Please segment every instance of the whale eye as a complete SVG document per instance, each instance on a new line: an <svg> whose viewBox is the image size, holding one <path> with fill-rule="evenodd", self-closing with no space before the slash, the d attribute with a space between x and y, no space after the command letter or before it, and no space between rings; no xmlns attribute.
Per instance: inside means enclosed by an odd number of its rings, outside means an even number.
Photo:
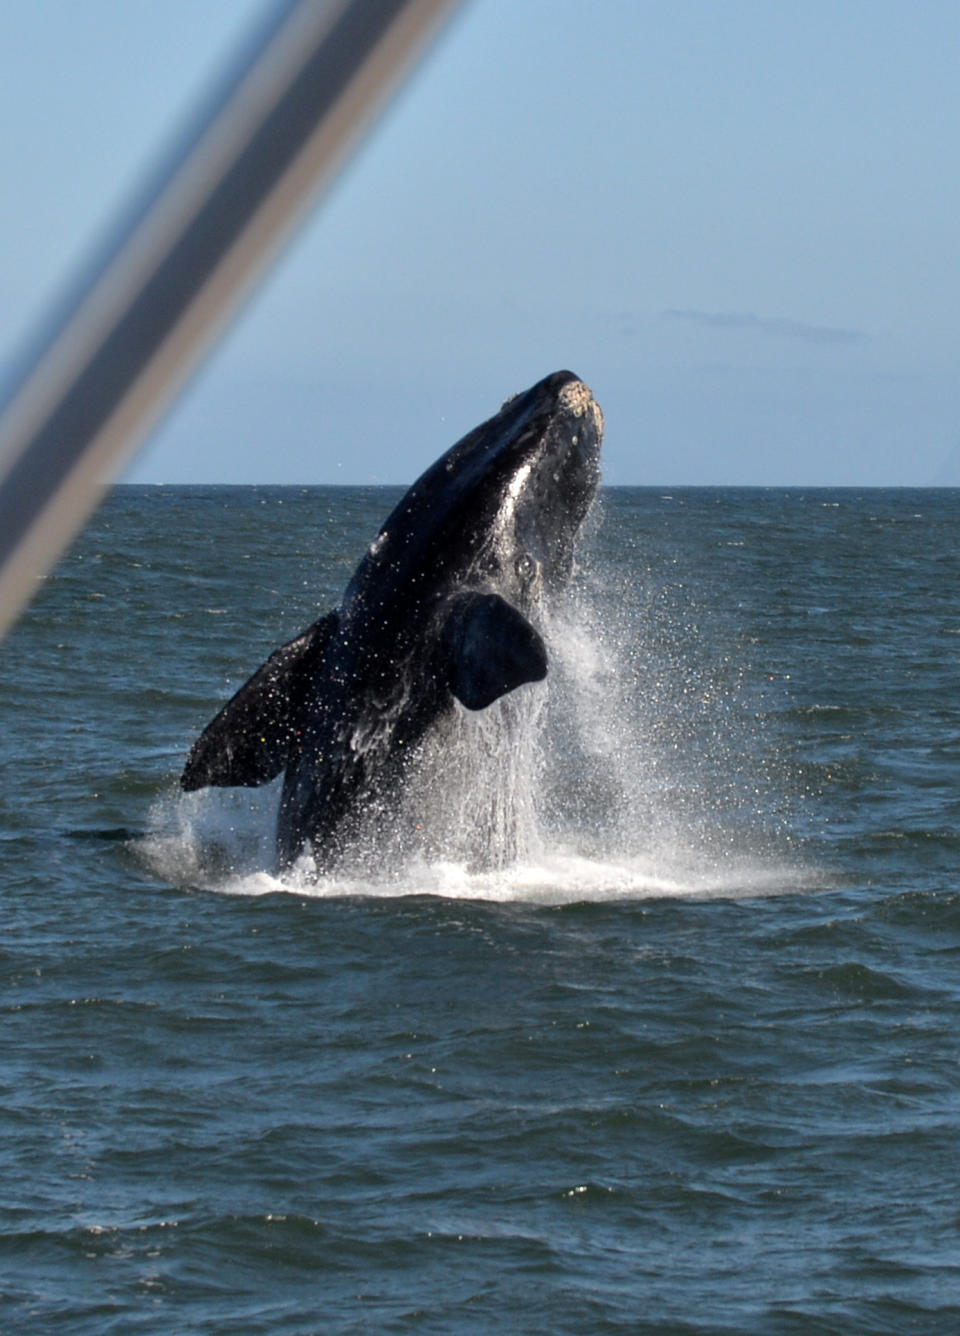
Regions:
<svg viewBox="0 0 960 1336"><path fill-rule="evenodd" d="M531 582L536 573L536 564L533 558L527 553L523 553L516 560L515 567L518 578L525 583Z"/></svg>

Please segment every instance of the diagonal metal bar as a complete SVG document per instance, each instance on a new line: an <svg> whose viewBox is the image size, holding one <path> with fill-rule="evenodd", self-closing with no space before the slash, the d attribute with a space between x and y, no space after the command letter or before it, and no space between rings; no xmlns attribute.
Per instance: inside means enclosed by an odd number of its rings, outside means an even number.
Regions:
<svg viewBox="0 0 960 1336"><path fill-rule="evenodd" d="M194 139L40 353L0 413L0 636L101 497L103 485L139 443L305 210L455 0L298 0L285 6L257 54L238 75Z"/></svg>

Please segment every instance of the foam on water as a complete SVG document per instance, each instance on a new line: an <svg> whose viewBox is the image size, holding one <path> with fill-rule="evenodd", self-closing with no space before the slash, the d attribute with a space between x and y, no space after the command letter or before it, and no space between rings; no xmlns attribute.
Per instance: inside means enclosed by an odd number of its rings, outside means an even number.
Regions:
<svg viewBox="0 0 960 1336"><path fill-rule="evenodd" d="M427 895L460 900L551 905L658 898L747 898L799 892L812 883L810 873L797 860L777 859L747 852L714 858L683 844L645 852L584 852L557 841L551 845L545 832L536 832L539 848L515 859L481 867L462 857L412 855L375 867L358 859L337 874L317 877L309 859L281 875L269 870L273 861L273 822L277 786L271 786L272 793L238 796L216 791L164 798L153 808L150 831L138 846L141 854L157 874L170 881L228 895L249 896L288 894L311 898L396 898Z"/></svg>
<svg viewBox="0 0 960 1336"><path fill-rule="evenodd" d="M274 875L273 829L280 784L260 790L209 790L190 795L170 794L156 804L141 853L160 876L175 882L242 896L284 892L310 897L435 895L451 898L552 904L669 896L753 896L797 890L810 881L774 808L782 805L765 777L742 772L742 720L729 708L737 687L697 670L695 689L690 689L691 669L661 632L652 629L643 591L613 583L582 578L578 588L546 614L545 632L552 666L546 683L520 689L477 714L458 707L419 749L391 808L372 807L356 842L334 875L317 877L309 860L282 876Z"/></svg>
<svg viewBox="0 0 960 1336"><path fill-rule="evenodd" d="M639 864L606 862L573 854L556 853L534 864L521 863L495 872L472 872L466 865L449 862L410 864L399 876L378 880L354 876L313 878L311 874L294 871L282 877L262 871L226 879L207 888L218 893L243 896L291 894L307 898L398 898L429 895L447 899L554 906L568 904L632 901L642 899L749 899L804 891L809 881L796 867L745 863L716 869L713 876L708 869L677 869L674 877L665 876L661 868Z"/></svg>

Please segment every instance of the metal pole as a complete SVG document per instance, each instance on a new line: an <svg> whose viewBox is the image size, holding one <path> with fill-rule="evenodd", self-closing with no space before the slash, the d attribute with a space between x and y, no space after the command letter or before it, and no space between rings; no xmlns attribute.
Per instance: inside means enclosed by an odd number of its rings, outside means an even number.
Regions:
<svg viewBox="0 0 960 1336"><path fill-rule="evenodd" d="M304 211L318 186L328 178L454 0L298 0L285 6L262 48L233 83L148 205L124 235L104 268L94 277L3 408L0 418L0 637L98 501L104 484L143 437Z"/></svg>

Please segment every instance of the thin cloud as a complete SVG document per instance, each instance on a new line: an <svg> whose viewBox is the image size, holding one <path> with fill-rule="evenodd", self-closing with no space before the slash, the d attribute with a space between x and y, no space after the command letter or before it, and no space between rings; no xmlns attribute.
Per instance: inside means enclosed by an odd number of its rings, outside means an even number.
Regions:
<svg viewBox="0 0 960 1336"><path fill-rule="evenodd" d="M708 328L738 330L753 330L767 336L793 339L822 344L853 344L865 342L868 336L862 331L815 325L783 318L760 317L752 313L728 312L709 312L694 310L669 309L663 312L665 318L684 321Z"/></svg>

